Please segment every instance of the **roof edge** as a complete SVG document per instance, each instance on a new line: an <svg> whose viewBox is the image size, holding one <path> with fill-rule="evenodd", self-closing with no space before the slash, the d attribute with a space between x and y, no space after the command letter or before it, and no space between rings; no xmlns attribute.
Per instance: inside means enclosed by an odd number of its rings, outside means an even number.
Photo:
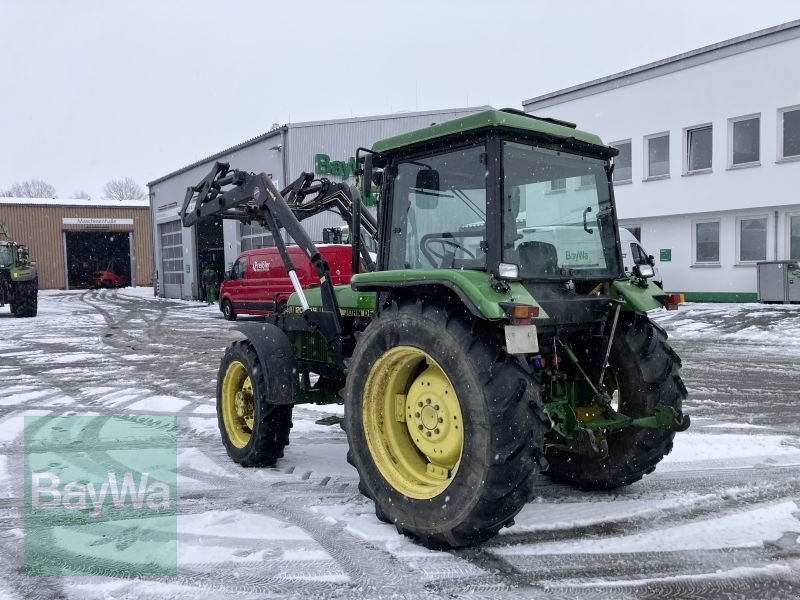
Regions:
<svg viewBox="0 0 800 600"><path fill-rule="evenodd" d="M748 51L800 37L800 19L735 37L672 56L627 70L528 99L521 102L526 111L532 106L535 111L564 101L573 100L656 77L688 67L696 66Z"/></svg>
<svg viewBox="0 0 800 600"><path fill-rule="evenodd" d="M63 198L38 198L16 197L6 197L0 196L0 205L21 205L82 208L109 208L132 209L148 208L150 204L147 198L140 200L110 200L102 199L94 200Z"/></svg>
<svg viewBox="0 0 800 600"><path fill-rule="evenodd" d="M477 107L464 107L418 111L400 112L360 117L300 122L296 123L287 123L257 136L203 158L151 181L145 184L150 187L184 173L190 170L231 153L246 148L290 129L336 124L343 124L357 122L366 122L396 118L410 118L428 115L434 115L461 112L485 110L489 106L479 106Z"/></svg>
<svg viewBox="0 0 800 600"><path fill-rule="evenodd" d="M146 184L148 188L165 181L190 170L226 155L248 147L275 136L288 129L288 124L284 124L259 135L227 148L208 156L151 181Z"/></svg>
<svg viewBox="0 0 800 600"><path fill-rule="evenodd" d="M343 124L357 122L368 122L380 120L403 118L411 118L428 115L434 115L451 113L456 112L477 112L492 108L486 105L471 107L460 107L445 109L441 109L417 111L404 111L359 117L350 117L348 118L292 123L287 124L290 129L296 128L335 124Z"/></svg>

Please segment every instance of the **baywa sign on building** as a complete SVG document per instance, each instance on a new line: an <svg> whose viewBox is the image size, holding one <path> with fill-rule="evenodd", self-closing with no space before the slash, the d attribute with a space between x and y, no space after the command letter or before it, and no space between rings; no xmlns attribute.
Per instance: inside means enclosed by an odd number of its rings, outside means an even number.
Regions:
<svg viewBox="0 0 800 600"><path fill-rule="evenodd" d="M107 575L118 577L162 576L177 575L177 427L175 417L43 417L25 417L24 450L25 522L25 574L42 576Z"/></svg>
<svg viewBox="0 0 800 600"><path fill-rule="evenodd" d="M347 161L331 160L329 155L320 153L314 155L315 175L330 175L340 177L343 181L356 174L356 161L355 157L350 157ZM367 206L375 206L377 203L377 196L373 194L363 199L363 203Z"/></svg>

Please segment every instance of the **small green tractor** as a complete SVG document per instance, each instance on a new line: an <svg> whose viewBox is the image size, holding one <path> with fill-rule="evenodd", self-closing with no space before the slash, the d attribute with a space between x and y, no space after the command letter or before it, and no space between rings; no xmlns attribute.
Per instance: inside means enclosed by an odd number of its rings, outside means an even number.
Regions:
<svg viewBox="0 0 800 600"><path fill-rule="evenodd" d="M573 124L507 109L485 111L377 142L371 149L358 148L357 159L364 197L379 189L378 219L363 209L357 188L305 174L282 191L266 175L243 172L219 162L201 183L187 190L181 213L185 227L214 216L259 223L272 231L295 290L284 310L241 328L247 338L233 343L222 356L217 385L217 411L222 440L231 459L244 466L274 465L289 442L293 405L305 403L343 403L349 461L358 472L360 491L374 502L376 516L427 547L446 548L482 543L508 525L535 493L534 483L539 473L586 491L629 485L649 473L672 448L674 434L690 426L681 406L687 392L679 373L681 364L663 329L649 319L647 311L664 307L667 295L651 281L653 267L644 261L626 275L622 262L612 180L614 149ZM329 267L299 221L324 209L336 210L349 221L353 248L351 285L333 286ZM282 229L300 246L320 276L317 285L300 284L280 233Z"/></svg>
<svg viewBox="0 0 800 600"><path fill-rule="evenodd" d="M0 307L9 304L11 314L17 317L34 317L37 313L38 278L35 265L31 263L28 250L26 246L16 243L12 240L8 226L0 223Z"/></svg>

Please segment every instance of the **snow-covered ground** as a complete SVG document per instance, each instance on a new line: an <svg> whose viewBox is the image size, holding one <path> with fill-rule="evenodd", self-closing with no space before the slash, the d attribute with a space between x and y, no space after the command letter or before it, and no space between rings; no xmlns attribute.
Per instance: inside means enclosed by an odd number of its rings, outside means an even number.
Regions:
<svg viewBox="0 0 800 600"><path fill-rule="evenodd" d="M339 428L316 424L320 417L341 413L341 407L296 407L290 447L275 469L241 469L228 459L219 440L214 404L216 372L222 349L239 336L234 325L221 319L216 306L154 299L150 288L113 291L42 291L37 319L14 319L0 307L0 558L0 598L96 598L431 597L461 596L543 598L719 597L796 598L800 593L800 399L800 306L692 304L653 316L667 329L684 364L683 376L691 394L685 408L693 417L692 429L676 438L674 451L647 478L627 488L607 493L582 493L540 478L536 499L517 516L515 525L481 548L439 553L416 545L375 518L372 504L358 493L355 471L345 462L346 438ZM160 578L74 577L30 577L23 575L23 424L25 415L175 415L178 419L178 576Z"/></svg>

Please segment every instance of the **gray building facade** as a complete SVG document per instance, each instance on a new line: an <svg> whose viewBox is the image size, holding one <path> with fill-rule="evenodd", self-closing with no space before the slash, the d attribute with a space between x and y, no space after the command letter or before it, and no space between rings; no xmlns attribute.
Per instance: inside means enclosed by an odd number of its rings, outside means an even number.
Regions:
<svg viewBox="0 0 800 600"><path fill-rule="evenodd" d="M228 269L241 251L272 244L271 236L256 226L247 226L235 221L212 222L190 228L181 227L178 214L188 187L197 184L210 170L215 161L229 162L233 168L269 174L280 188L295 180L303 172L314 172L317 177L327 177L333 181L352 180L355 152L358 147L370 147L378 140L446 121L487 108L476 107L419 112L413 112L335 120L286 124L154 180L148 184L152 216L154 261L160 295L165 297L191 299L200 297L199 274L205 266L213 265L217 271ZM337 213L324 213L303 222L314 241L322 241L323 228L345 225Z"/></svg>

